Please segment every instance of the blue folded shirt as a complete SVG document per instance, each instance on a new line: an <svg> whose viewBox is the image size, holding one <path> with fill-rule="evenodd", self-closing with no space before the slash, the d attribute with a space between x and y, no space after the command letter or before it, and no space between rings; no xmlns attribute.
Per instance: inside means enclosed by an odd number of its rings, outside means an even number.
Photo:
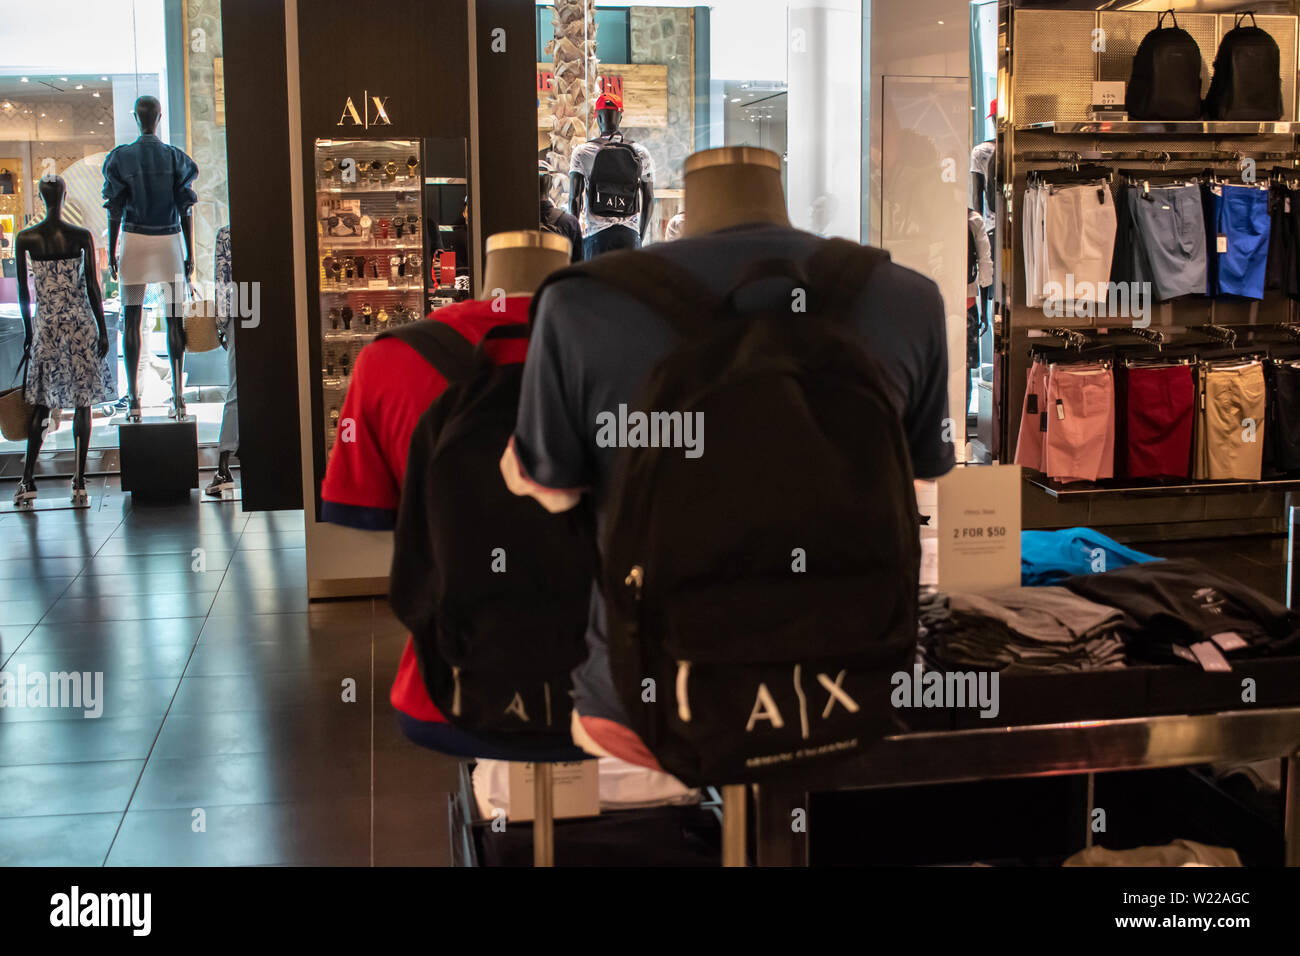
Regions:
<svg viewBox="0 0 1300 956"><path fill-rule="evenodd" d="M1056 531L1023 531L1021 545L1021 572L1022 586L1050 585L1070 576L1103 572L1162 559L1129 548L1094 530L1082 527Z"/></svg>

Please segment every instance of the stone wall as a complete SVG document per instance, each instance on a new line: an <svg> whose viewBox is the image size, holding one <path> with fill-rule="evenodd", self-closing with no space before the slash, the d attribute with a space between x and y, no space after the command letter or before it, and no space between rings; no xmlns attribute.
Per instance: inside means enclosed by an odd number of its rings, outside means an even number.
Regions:
<svg viewBox="0 0 1300 956"><path fill-rule="evenodd" d="M665 64L668 68L668 125L664 128L626 128L627 135L648 148L654 160L657 188L682 189L682 169L685 158L693 151L694 127L694 12L692 8L630 7L631 62L641 64Z"/></svg>

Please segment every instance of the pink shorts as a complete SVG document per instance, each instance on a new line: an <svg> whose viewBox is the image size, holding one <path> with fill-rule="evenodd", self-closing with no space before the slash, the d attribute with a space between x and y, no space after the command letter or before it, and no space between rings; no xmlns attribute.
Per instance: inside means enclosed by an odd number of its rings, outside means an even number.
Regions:
<svg viewBox="0 0 1300 956"><path fill-rule="evenodd" d="M1115 397L1113 373L1109 367L1097 364L1064 365L1053 364L1050 369L1047 388L1047 428L1044 455L1044 470L1049 477L1061 482L1094 481L1114 477Z"/></svg>
<svg viewBox="0 0 1300 956"><path fill-rule="evenodd" d="M1015 455L1014 463L1035 471L1044 471L1045 418L1048 380L1048 364L1041 359L1035 359L1027 374L1027 384L1022 411L1022 417Z"/></svg>

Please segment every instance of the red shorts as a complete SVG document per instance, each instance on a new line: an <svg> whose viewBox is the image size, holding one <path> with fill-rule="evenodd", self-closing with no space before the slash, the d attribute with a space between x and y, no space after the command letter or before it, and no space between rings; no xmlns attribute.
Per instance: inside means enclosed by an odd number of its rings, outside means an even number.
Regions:
<svg viewBox="0 0 1300 956"><path fill-rule="evenodd" d="M1189 478L1195 403L1195 388L1191 365L1169 367L1129 368L1124 376L1122 418L1124 437L1119 463L1125 478Z"/></svg>

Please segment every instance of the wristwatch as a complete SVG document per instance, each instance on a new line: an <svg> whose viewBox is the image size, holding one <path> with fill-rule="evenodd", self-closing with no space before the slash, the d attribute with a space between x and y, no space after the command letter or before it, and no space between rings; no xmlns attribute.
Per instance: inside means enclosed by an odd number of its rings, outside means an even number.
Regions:
<svg viewBox="0 0 1300 956"><path fill-rule="evenodd" d="M415 177L419 164L418 158L414 155L410 155L406 160L406 164L409 176Z"/></svg>
<svg viewBox="0 0 1300 956"><path fill-rule="evenodd" d="M340 312L338 308L331 308L328 313L331 329L336 330L339 328L340 316Z"/></svg>
<svg viewBox="0 0 1300 956"><path fill-rule="evenodd" d="M372 307L367 303L363 303L361 309L361 313L364 325L370 326L373 314Z"/></svg>
<svg viewBox="0 0 1300 956"><path fill-rule="evenodd" d="M344 306L341 310L341 317L343 324L344 330L350 330L354 313L350 306Z"/></svg>

